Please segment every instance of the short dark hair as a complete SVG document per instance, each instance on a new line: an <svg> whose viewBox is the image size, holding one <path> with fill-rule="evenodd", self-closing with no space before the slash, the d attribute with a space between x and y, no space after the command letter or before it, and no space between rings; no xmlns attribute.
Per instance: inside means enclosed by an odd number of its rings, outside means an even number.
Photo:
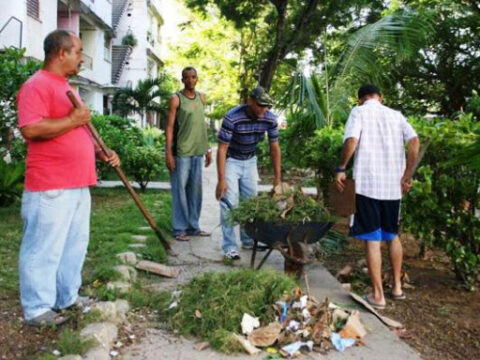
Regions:
<svg viewBox="0 0 480 360"><path fill-rule="evenodd" d="M381 96L381 93L379 89L376 85L372 84L368 84L361 86L358 91L358 98L361 99L365 97L366 96L376 94L380 96Z"/></svg>
<svg viewBox="0 0 480 360"><path fill-rule="evenodd" d="M72 40L73 33L69 31L65 30L58 29L48 34L44 41L43 45L45 56L45 62L47 62L57 55L60 50L64 50L68 52L73 48L74 44Z"/></svg>
<svg viewBox="0 0 480 360"><path fill-rule="evenodd" d="M181 75L182 73L182 78L183 78L186 72L190 71L194 71L197 76L197 71L194 67L190 66L189 66L187 67L186 67L182 70Z"/></svg>

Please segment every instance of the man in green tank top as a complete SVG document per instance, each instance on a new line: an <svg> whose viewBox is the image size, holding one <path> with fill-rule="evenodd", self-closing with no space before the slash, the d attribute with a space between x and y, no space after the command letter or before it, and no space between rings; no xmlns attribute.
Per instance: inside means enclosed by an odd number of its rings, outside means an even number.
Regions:
<svg viewBox="0 0 480 360"><path fill-rule="evenodd" d="M169 102L169 108L168 121L166 129L166 164L170 172L172 199L172 214L173 236L179 241L189 241L191 236L210 236L199 228L199 220L202 202L202 169L205 155L205 168L211 164L211 150L208 145L207 126L205 119L204 109L206 101L205 95L196 91L195 87L198 79L196 70L192 67L186 67L182 72L182 82L185 88L172 96Z"/></svg>

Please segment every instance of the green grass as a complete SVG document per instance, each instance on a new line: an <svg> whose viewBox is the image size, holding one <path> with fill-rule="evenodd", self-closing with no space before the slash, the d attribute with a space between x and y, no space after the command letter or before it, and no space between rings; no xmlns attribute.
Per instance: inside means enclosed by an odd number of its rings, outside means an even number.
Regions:
<svg viewBox="0 0 480 360"><path fill-rule="evenodd" d="M67 329L60 334L58 341L58 349L63 356L71 354L85 354L87 350L94 346L95 342L93 339L86 339L80 336L79 332Z"/></svg>
<svg viewBox="0 0 480 360"><path fill-rule="evenodd" d="M15 296L18 294L18 253L20 245L22 233L22 222L20 216L20 206L18 204L5 208L0 208L0 292L0 299Z"/></svg>
<svg viewBox="0 0 480 360"><path fill-rule="evenodd" d="M96 279L102 283L119 279L113 267L119 263L115 255L121 252L132 251L128 244L135 242L131 239L132 235L144 234L148 236L147 247L136 252L144 254L150 260L161 262L166 262L166 252L152 230L140 231L138 227L149 226L127 192L123 189L101 189L97 188L92 191L94 203L91 221L91 235L87 258L85 265L85 274L84 283L93 283ZM157 191L148 191L141 195L142 202L156 221L158 226L167 236L170 232L170 216L171 202L169 193ZM155 203L162 203L157 207Z"/></svg>
<svg viewBox="0 0 480 360"><path fill-rule="evenodd" d="M129 244L133 243L132 235L147 235L146 248L141 250L142 255L151 260L159 262L166 262L166 252L152 230L142 230L138 229L148 225L128 193L123 188L109 189L94 188L92 192L92 208L90 242L83 272L83 282L88 291L100 300L114 300L121 295L117 292L106 289L105 284L110 281L119 279L119 275L113 269L119 262L115 255L120 252L131 251ZM18 256L22 234L22 223L19 203L5 208L0 208L0 300L7 300L0 304L0 311L7 311L13 302L19 305L18 278ZM49 352L58 347L62 354L84 353L91 344L80 338L78 330L90 323L100 320L100 315L94 311L85 315L76 309L68 313L74 318L66 326L56 330L59 337L56 345L52 344L48 345L49 340L44 341ZM170 217L171 201L169 192L149 191L140 195L143 203L167 237L170 232ZM160 301L165 295L144 291L138 284L133 291L125 296L138 308L157 308ZM36 358L43 360L57 359L52 354L42 351ZM142 275L145 281L149 275ZM6 326L14 326L13 323ZM92 286L95 281L96 286Z"/></svg>
<svg viewBox="0 0 480 360"><path fill-rule="evenodd" d="M229 336L232 332L241 333L240 323L244 313L259 317L262 324L267 324L275 318L275 312L272 305L285 294L291 295L294 288L298 286L293 279L284 274L272 271L256 271L249 269L243 269L224 273L210 273L196 277L189 283L182 287L182 294L179 300L178 307L171 310L166 310L171 299L161 304L159 310L162 317L166 317L171 327L182 334L193 335L209 342L212 348L228 353L232 343L231 336ZM197 316L200 311L201 317Z"/></svg>
<svg viewBox="0 0 480 360"><path fill-rule="evenodd" d="M166 262L166 253L159 241L151 230L142 231L137 228L148 225L127 192L123 188L111 189L94 188L92 192L92 208L90 241L87 256L84 267L83 281L87 286L97 280L104 284L109 281L118 280L118 275L112 268L119 263L115 255L120 252L130 251L129 244L133 242L131 236L137 234L144 234L148 236L147 247L141 251L148 259L159 262ZM9 207L0 209L0 298L10 299L19 297L18 290L18 256L22 233L22 223L20 215L20 205L16 204ZM168 236L170 232L170 217L171 201L169 192L155 191L149 191L140 195L143 203L157 222L158 227ZM156 206L157 201L160 205Z"/></svg>

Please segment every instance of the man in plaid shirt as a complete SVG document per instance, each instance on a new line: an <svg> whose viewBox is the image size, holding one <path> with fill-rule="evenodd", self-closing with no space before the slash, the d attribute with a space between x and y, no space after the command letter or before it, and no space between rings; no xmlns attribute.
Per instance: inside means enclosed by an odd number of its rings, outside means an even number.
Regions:
<svg viewBox="0 0 480 360"><path fill-rule="evenodd" d="M363 298L375 308L383 309L386 305L381 276L381 242L387 242L393 271L393 286L390 297L395 300L406 299L401 284L401 274L403 251L398 235L399 214L401 197L409 191L412 185L412 177L418 157L419 147L419 139L415 131L402 114L381 104L381 93L375 85L363 85L358 92L359 105L352 110L345 127L344 143L340 163L336 170L336 187L343 192L346 166L355 152L355 157L353 170L356 190L356 211L351 220L351 235L366 242L367 264L374 292ZM408 143L408 158L405 162L405 143Z"/></svg>

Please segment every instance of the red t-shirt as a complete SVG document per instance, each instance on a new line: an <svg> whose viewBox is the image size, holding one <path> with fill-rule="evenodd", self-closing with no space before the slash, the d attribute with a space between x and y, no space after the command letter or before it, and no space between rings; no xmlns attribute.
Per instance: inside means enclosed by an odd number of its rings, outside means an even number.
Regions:
<svg viewBox="0 0 480 360"><path fill-rule="evenodd" d="M57 189L75 188L96 185L97 179L95 164L95 152L92 138L86 126L80 126L60 136L47 140L36 141L32 140L27 140L28 149L26 163L25 188L29 191L43 191ZM42 121L44 118L55 119L67 116L71 111L73 107L65 92L72 91L80 101L79 96L72 88L64 77L41 69L22 85L17 97L18 113L18 124L19 128Z"/></svg>

